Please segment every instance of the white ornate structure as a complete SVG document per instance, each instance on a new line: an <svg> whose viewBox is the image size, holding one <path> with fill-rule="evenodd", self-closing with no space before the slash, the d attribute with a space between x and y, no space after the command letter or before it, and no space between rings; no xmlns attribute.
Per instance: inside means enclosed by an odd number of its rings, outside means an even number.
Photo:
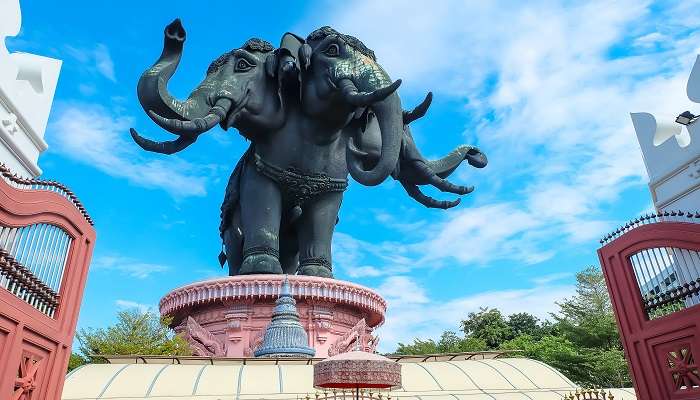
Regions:
<svg viewBox="0 0 700 400"><path fill-rule="evenodd" d="M686 126L670 121L657 120L651 113L632 113L631 116L641 148L646 168L648 172L650 189L655 206L658 211L669 211L673 210L694 211L700 210L700 123L693 120ZM687 85L687 95L692 102L700 103L700 56L698 56Z"/></svg>
<svg viewBox="0 0 700 400"><path fill-rule="evenodd" d="M24 53L10 53L6 47L5 38L18 35L21 25L21 15L19 0L0 0L0 161L17 173L27 178L36 177L42 173L37 163L39 155L48 147L43 138L61 66L60 60Z"/></svg>
<svg viewBox="0 0 700 400"><path fill-rule="evenodd" d="M110 399L115 400L164 400L168 399L187 400L257 400L261 399L278 400L310 399L319 400L348 400L356 398L349 391L318 390L313 387L314 367L322 359L234 359L155 356L107 357L107 364L90 364L72 371L66 377L62 400ZM505 358L498 352L482 352L425 356L388 356L392 360L401 363L401 386L390 393L391 399L402 400L560 400L577 389L576 385L555 368L541 362L525 358ZM605 389L614 396L615 400L633 400L637 398L632 388ZM362 400L390 399L385 392L380 396L375 389L359 394ZM589 392L578 399L613 399L609 396L594 396Z"/></svg>

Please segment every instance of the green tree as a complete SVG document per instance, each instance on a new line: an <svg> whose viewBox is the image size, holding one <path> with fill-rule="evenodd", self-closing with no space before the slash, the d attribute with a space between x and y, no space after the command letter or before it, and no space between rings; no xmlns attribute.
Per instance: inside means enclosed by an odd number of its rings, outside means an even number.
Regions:
<svg viewBox="0 0 700 400"><path fill-rule="evenodd" d="M437 342L432 340L416 341L410 346L401 345L399 350L407 354L425 354L439 352L473 351L488 348L498 348L504 350L522 350L519 355L541 361L555 367L579 385L590 387L631 387L631 381L603 274L598 267L588 267L576 275L577 282L575 295L558 303L559 311L552 315L553 321L540 321L529 313L512 314L506 318L498 309L481 308L479 312L469 314L461 324L466 337L461 337L450 331L444 332Z"/></svg>
<svg viewBox="0 0 700 400"><path fill-rule="evenodd" d="M580 272L576 276L577 283L576 288L576 295L557 304L560 312L552 315L561 334L578 346L583 348L622 349L611 303L603 275L599 268L592 266Z"/></svg>
<svg viewBox="0 0 700 400"><path fill-rule="evenodd" d="M115 325L104 328L90 328L81 330L77 335L81 356L89 362L100 362L100 355L190 355L191 351L186 341L182 338L174 334L168 326L168 321L161 319L156 313L149 311L143 312L135 310L120 311L117 315L117 321Z"/></svg>
<svg viewBox="0 0 700 400"><path fill-rule="evenodd" d="M488 348L493 349L497 348L504 342L513 338L513 332L500 311L496 309L481 308L479 312L472 312L468 314L468 318L461 322L462 329L466 336L481 339L485 342Z"/></svg>
<svg viewBox="0 0 700 400"><path fill-rule="evenodd" d="M587 372L581 370L581 366L585 361L585 357L581 355L575 345L564 337L547 335L538 340L528 335L523 335L506 342L501 345L500 349L505 350L522 350L521 356L541 361L558 369L566 376L578 383L587 381Z"/></svg>
<svg viewBox="0 0 700 400"><path fill-rule="evenodd" d="M407 355L434 354L439 353L438 347L436 342L433 339L425 340L415 338L412 344L407 344L399 343L397 348L394 354Z"/></svg>
<svg viewBox="0 0 700 400"><path fill-rule="evenodd" d="M83 365L88 363L87 359L81 355L76 353L71 353L69 360L68 368L68 372L69 372Z"/></svg>
<svg viewBox="0 0 700 400"><path fill-rule="evenodd" d="M479 338L471 337L460 337L453 331L445 331L440 338L437 344L437 349L439 353L456 353L463 352L482 351L487 348L485 341Z"/></svg>
<svg viewBox="0 0 700 400"><path fill-rule="evenodd" d="M471 337L461 337L453 331L445 331L437 342L431 339L427 340L414 339L414 343L407 345L400 343L399 344L394 354L411 355L469 352L482 351L487 348L486 343L482 339Z"/></svg>
<svg viewBox="0 0 700 400"><path fill-rule="evenodd" d="M513 337L517 337L523 335L528 335L537 338L542 337L542 328L539 319L531 314L524 312L520 313L512 314L508 317L507 324L511 329Z"/></svg>

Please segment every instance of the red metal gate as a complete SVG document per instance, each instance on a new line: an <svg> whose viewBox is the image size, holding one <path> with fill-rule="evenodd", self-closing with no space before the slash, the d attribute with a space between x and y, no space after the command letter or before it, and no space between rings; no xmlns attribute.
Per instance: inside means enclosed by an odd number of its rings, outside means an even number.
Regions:
<svg viewBox="0 0 700 400"><path fill-rule="evenodd" d="M641 217L632 221L601 240L603 246L598 252L615 313L638 398L642 400L663 400L700 399L700 280L700 213L664 212Z"/></svg>
<svg viewBox="0 0 700 400"><path fill-rule="evenodd" d="M0 399L23 400L56 400L60 399L89 264L95 240L95 232L89 217L76 197L67 189L56 182L22 179L10 174L6 167L0 163Z"/></svg>

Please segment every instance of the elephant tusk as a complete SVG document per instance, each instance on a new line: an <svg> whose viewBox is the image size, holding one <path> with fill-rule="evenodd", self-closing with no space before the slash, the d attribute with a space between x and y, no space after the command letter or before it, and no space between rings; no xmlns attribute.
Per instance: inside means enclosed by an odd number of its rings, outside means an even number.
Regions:
<svg viewBox="0 0 700 400"><path fill-rule="evenodd" d="M194 139L187 138L182 136L175 140L171 141L158 142L143 137L134 129L130 127L130 133L134 141L142 148L147 151L152 152L169 155L181 151L196 141Z"/></svg>
<svg viewBox="0 0 700 400"><path fill-rule="evenodd" d="M209 111L205 117L198 117L191 121L184 121L177 119L172 119L163 117L150 110L148 112L152 119L159 125L170 132L180 135L198 135L211 129L225 118L232 105L232 100L225 98L220 98L217 102Z"/></svg>
<svg viewBox="0 0 700 400"><path fill-rule="evenodd" d="M431 104L433 96L432 92L428 92L428 93L423 101L411 111L404 111L403 116L403 121L405 125L407 125L416 120L423 117L427 112L428 109Z"/></svg>
<svg viewBox="0 0 700 400"><path fill-rule="evenodd" d="M361 158L365 158L366 157L370 154L357 148L352 137L351 136L348 140L347 146L350 151L357 156Z"/></svg>
<svg viewBox="0 0 700 400"><path fill-rule="evenodd" d="M362 107L366 107L383 100L396 91L401 84L401 79L397 80L390 85L370 92L360 92L353 82L350 79L344 78L339 81L339 87L346 101L353 106Z"/></svg>

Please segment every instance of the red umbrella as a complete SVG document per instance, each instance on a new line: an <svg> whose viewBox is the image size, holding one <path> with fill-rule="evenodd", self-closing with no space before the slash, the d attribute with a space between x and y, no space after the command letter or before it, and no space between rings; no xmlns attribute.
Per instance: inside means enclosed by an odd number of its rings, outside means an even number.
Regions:
<svg viewBox="0 0 700 400"><path fill-rule="evenodd" d="M401 386L401 365L398 363L380 355L359 351L342 353L324 360L314 365L314 387L324 389L354 389L356 393L356 398L359 399L360 389L389 389Z"/></svg>

